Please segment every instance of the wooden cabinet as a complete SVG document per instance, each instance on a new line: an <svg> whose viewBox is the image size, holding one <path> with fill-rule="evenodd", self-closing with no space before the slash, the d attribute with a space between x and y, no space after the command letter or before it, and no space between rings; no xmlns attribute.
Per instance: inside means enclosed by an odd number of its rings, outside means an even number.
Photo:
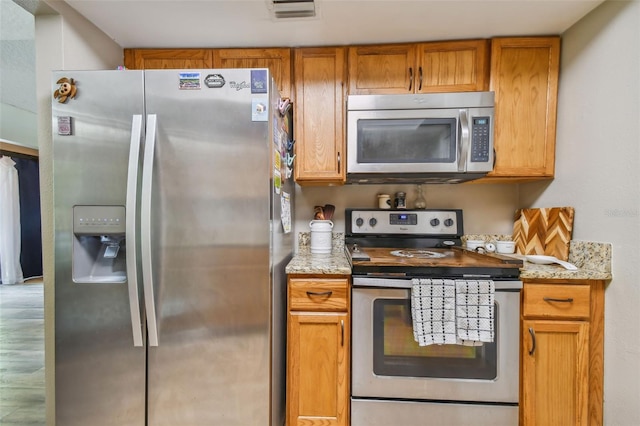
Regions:
<svg viewBox="0 0 640 426"><path fill-rule="evenodd" d="M294 176L297 183L301 185L324 184L343 184L345 180L345 91L344 84L346 80L346 48L336 47L325 48L300 48L294 50L294 83L295 87L294 106L294 118L295 153Z"/></svg>
<svg viewBox="0 0 640 426"><path fill-rule="evenodd" d="M216 49L212 51L212 56L213 68L269 68L272 74L277 86L281 93L282 97L291 97L291 50L288 48L250 48L248 49Z"/></svg>
<svg viewBox="0 0 640 426"><path fill-rule="evenodd" d="M206 68L212 68L213 66L211 49L124 49L124 64L127 69L183 69Z"/></svg>
<svg viewBox="0 0 640 426"><path fill-rule="evenodd" d="M524 282L522 312L521 383L520 417L522 425L602 425L603 343L604 282L600 281L577 280L573 281L547 280L533 280Z"/></svg>
<svg viewBox="0 0 640 426"><path fill-rule="evenodd" d="M350 336L350 290L348 277L333 278L289 277L288 284L287 359L287 426L345 426L349 424L350 383L350 352L349 348Z"/></svg>
<svg viewBox="0 0 640 426"><path fill-rule="evenodd" d="M482 91L488 89L489 77L489 40L467 40L459 41L361 46L349 47L349 94L395 94L463 91Z"/></svg>
<svg viewBox="0 0 640 426"><path fill-rule="evenodd" d="M287 48L250 48L246 49L125 49L125 66L130 69L183 69L206 68L269 68L283 97L290 97L291 89L291 50Z"/></svg>
<svg viewBox="0 0 640 426"><path fill-rule="evenodd" d="M524 181L554 177L555 162L556 117L560 51L560 37L523 37L521 38L496 38L491 41L491 57L490 90L495 91L495 125L494 138L496 157L494 170L483 181L500 181L506 179L514 181Z"/></svg>

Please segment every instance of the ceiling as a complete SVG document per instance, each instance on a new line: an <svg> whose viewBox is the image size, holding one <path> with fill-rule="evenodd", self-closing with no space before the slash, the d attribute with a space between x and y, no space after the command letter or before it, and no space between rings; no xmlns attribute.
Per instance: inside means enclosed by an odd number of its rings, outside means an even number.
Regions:
<svg viewBox="0 0 640 426"><path fill-rule="evenodd" d="M442 0L315 0L316 18L273 19L270 0L64 0L124 48L221 47L264 47L341 45L482 38L498 36L560 35L604 0Z"/></svg>

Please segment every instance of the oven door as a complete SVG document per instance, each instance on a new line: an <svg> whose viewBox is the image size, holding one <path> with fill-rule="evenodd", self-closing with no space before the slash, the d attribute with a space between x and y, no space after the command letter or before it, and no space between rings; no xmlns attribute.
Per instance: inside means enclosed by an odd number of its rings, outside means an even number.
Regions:
<svg viewBox="0 0 640 426"><path fill-rule="evenodd" d="M520 290L503 291L496 289L494 298L496 326L494 343L480 346L445 345L433 345L421 347L414 341L410 303L410 280L393 280L388 282L404 282L408 288L368 287L353 287L352 295L352 398L372 398L480 402L517 404L519 393L519 340Z"/></svg>

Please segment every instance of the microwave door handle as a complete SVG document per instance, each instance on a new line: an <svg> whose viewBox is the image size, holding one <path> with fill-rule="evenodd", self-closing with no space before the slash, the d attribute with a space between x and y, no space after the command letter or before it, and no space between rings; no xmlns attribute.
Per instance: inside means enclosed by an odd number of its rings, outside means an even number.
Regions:
<svg viewBox="0 0 640 426"><path fill-rule="evenodd" d="M460 131L460 143L458 147L458 156L459 160L458 165L458 172L466 172L466 166L467 158L469 147L470 134L469 127L469 122L468 117L467 110L463 109L459 111Z"/></svg>

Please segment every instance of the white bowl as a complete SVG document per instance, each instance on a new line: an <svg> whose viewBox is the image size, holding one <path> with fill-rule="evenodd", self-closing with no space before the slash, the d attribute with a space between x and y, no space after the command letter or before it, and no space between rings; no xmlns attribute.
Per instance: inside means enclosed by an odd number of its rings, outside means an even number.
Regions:
<svg viewBox="0 0 640 426"><path fill-rule="evenodd" d="M515 251L515 242L513 241L496 241L496 249L497 253L510 254L514 253Z"/></svg>
<svg viewBox="0 0 640 426"><path fill-rule="evenodd" d="M485 242L482 240L467 240L466 245L467 249L472 250L474 250L480 247L484 247Z"/></svg>

